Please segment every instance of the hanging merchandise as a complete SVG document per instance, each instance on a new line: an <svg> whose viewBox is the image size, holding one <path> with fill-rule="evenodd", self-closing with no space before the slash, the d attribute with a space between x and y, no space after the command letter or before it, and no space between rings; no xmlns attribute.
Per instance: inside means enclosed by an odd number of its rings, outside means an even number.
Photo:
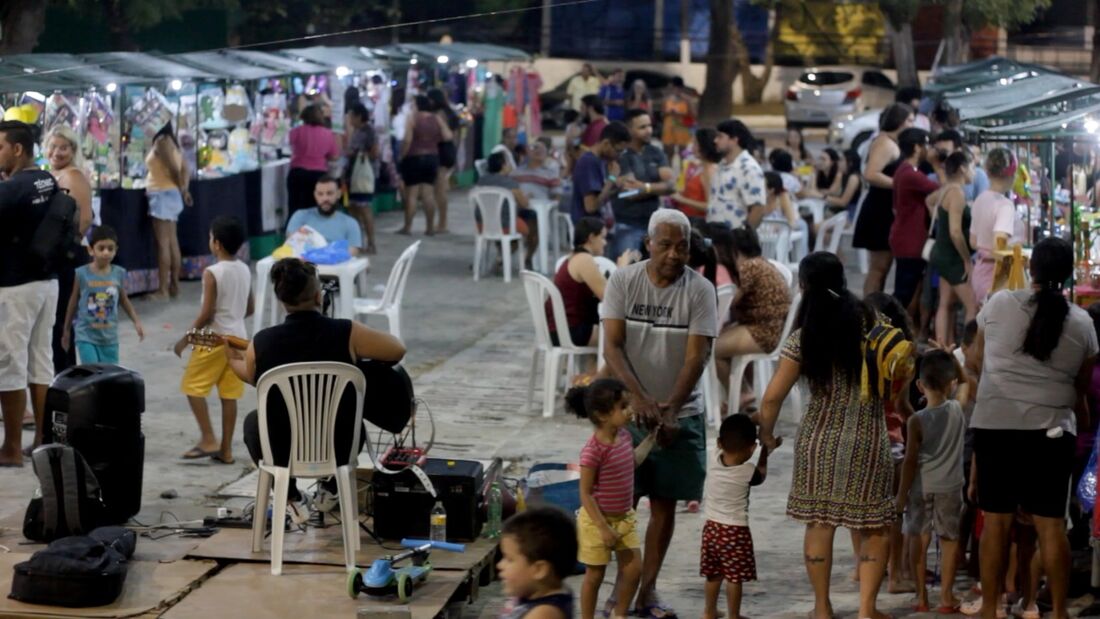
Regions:
<svg viewBox="0 0 1100 619"><path fill-rule="evenodd" d="M120 181L117 154L117 130L112 110L111 95L103 95L93 91L81 101L83 124L85 129L81 149L85 161L86 171L95 188L116 187Z"/></svg>
<svg viewBox="0 0 1100 619"><path fill-rule="evenodd" d="M257 168L256 151L247 128L242 125L231 130L228 135L227 151L232 169L238 171L252 170Z"/></svg>
<svg viewBox="0 0 1100 619"><path fill-rule="evenodd" d="M494 76L486 83L484 93L482 145L482 158L488 158L493 148L501 143L502 133L502 121L504 102L504 92L498 76Z"/></svg>
<svg viewBox="0 0 1100 619"><path fill-rule="evenodd" d="M173 120L173 113L171 104L166 97L155 88L147 88L141 97L133 101L127 112L128 119L135 125L141 128L145 134L153 135L163 126Z"/></svg>
<svg viewBox="0 0 1100 619"><path fill-rule="evenodd" d="M277 158L280 149L288 150L288 139L290 128L290 121L287 111L287 94L281 90L279 82L276 81L272 88L265 89L256 95L255 112L259 116L252 124L251 129L252 137L259 143L260 156L263 161L270 161Z"/></svg>
<svg viewBox="0 0 1100 619"><path fill-rule="evenodd" d="M204 129L223 129L228 125L222 116L225 94L219 86L207 84L201 87L198 97L199 126Z"/></svg>
<svg viewBox="0 0 1100 619"><path fill-rule="evenodd" d="M247 92L241 84L237 83L231 85L226 89L224 103L222 109L222 116L230 125L234 125L247 122L251 115L251 110Z"/></svg>
<svg viewBox="0 0 1100 619"><path fill-rule="evenodd" d="M540 74L531 67L526 73L526 81L527 85L526 92L527 98L526 117L528 129L528 134L531 139L537 138L541 133L541 107L539 94L543 84Z"/></svg>
<svg viewBox="0 0 1100 619"><path fill-rule="evenodd" d="M46 101L43 129L43 133L48 135L50 131L59 126L65 126L76 131L79 125L79 114L78 107L60 93L54 93Z"/></svg>
<svg viewBox="0 0 1100 619"><path fill-rule="evenodd" d="M418 94L419 94L419 87L420 73L418 68L418 64L410 64L406 76L406 92L405 97L406 101L410 100Z"/></svg>

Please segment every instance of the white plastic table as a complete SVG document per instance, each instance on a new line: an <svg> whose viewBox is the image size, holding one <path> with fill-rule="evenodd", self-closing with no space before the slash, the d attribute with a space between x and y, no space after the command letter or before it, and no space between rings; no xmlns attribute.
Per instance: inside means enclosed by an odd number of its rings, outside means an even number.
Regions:
<svg viewBox="0 0 1100 619"><path fill-rule="evenodd" d="M550 271L549 246L556 239L552 229L552 214L558 203L552 200L536 199L529 199L529 208L535 211L536 215L539 238L536 254L534 258L536 271L549 275Z"/></svg>
<svg viewBox="0 0 1100 619"><path fill-rule="evenodd" d="M369 268L369 258L360 256L338 264L330 265L317 265L319 275L338 277L340 291L336 314L337 318L355 319L354 303L356 294L356 281L358 277L361 289L366 290L366 274ZM263 326L264 309L270 295L269 324L276 324L279 310L279 303L274 297L274 290L270 278L270 272L276 260L273 256L268 256L256 262L256 279L253 287L256 292L253 320L253 333L258 332Z"/></svg>

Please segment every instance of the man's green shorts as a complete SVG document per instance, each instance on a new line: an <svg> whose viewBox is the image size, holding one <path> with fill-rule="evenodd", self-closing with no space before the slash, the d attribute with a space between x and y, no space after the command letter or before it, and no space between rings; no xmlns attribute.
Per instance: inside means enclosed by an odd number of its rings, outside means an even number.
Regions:
<svg viewBox="0 0 1100 619"><path fill-rule="evenodd" d="M635 495L668 500L702 500L706 469L706 424L705 415L699 414L679 419L679 430L672 445L665 447L656 446L635 472ZM645 438L646 434L633 423L628 428L636 446Z"/></svg>

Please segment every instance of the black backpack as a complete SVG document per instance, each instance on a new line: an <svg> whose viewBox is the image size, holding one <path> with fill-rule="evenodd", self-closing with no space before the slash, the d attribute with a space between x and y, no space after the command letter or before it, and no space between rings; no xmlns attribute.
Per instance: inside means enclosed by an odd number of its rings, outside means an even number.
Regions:
<svg viewBox="0 0 1100 619"><path fill-rule="evenodd" d="M32 555L29 560L15 564L10 598L26 603L68 607L72 608L102 606L114 602L121 594L126 573L126 562L133 555L136 544L136 533L122 527L104 527L94 530L87 536L72 536L59 539Z"/></svg>
<svg viewBox="0 0 1100 619"><path fill-rule="evenodd" d="M28 539L36 541L51 541L62 537L85 534L103 523L105 519L105 509L98 480L84 458L70 446L50 444L37 448L32 455L33 468L40 484L26 511L22 533Z"/></svg>
<svg viewBox="0 0 1100 619"><path fill-rule="evenodd" d="M30 253L42 266L45 273L53 274L69 268L75 267L80 256L86 252L81 245L81 236L79 230L79 209L75 201L66 191L56 187L46 206L46 212L31 238L29 247Z"/></svg>

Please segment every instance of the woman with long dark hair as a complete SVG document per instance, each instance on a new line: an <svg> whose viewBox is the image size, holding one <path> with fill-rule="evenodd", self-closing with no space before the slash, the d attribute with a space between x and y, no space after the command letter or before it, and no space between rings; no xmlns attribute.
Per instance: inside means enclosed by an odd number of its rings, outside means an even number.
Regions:
<svg viewBox="0 0 1100 619"><path fill-rule="evenodd" d="M1088 312L1066 300L1064 285L1072 276L1074 264L1073 247L1064 239L1049 237L1036 244L1030 260L1031 289L997 292L979 312L975 349L981 373L977 398L970 425L974 432L974 444L977 502L985 517L980 550L983 610L997 607L1003 587L1002 573L1007 563L1006 549L1013 518L1018 510L1033 517L1053 608L1050 617L1065 619L1070 557L1064 522L1078 430L1089 428L1087 390L1098 350L1097 335ZM1026 566L1030 557L1021 557L1019 565Z"/></svg>
<svg viewBox="0 0 1100 619"><path fill-rule="evenodd" d="M169 122L154 136L152 148L145 160L147 172L145 189L157 248L158 278L158 290L150 297L163 300L177 295L181 266L181 255L177 231L177 220L185 205L192 203L189 187L190 174L177 140Z"/></svg>
<svg viewBox="0 0 1100 619"><path fill-rule="evenodd" d="M317 181L328 173L328 163L339 158L341 154L336 138L332 131L325 123L324 107L319 103L307 105L300 114L301 124L290 131L289 138L291 157L287 179L288 219L298 210L316 206L314 191Z"/></svg>
<svg viewBox="0 0 1100 619"><path fill-rule="evenodd" d="M801 167L812 162L812 157L805 145L803 135L801 129L797 127L790 127L787 131L787 135L785 145L787 151L791 154L795 168Z"/></svg>
<svg viewBox="0 0 1100 619"><path fill-rule="evenodd" d="M779 343L791 301L788 283L776 268L762 254L762 249L755 231L746 226L732 230L729 235L733 250L734 269L731 275L737 288L730 308L732 323L722 330L714 344L714 353L718 379L727 393L735 389L740 393L741 386L728 384L733 356L773 351Z"/></svg>
<svg viewBox="0 0 1100 619"><path fill-rule="evenodd" d="M415 107L407 116L404 139L401 144L399 169L405 188L405 224L398 234L410 234L419 201L423 203L426 217L426 235L435 235L436 183L440 167L439 144L453 139L453 134L441 118L433 112L434 106L426 95L416 95Z"/></svg>
<svg viewBox="0 0 1100 619"><path fill-rule="evenodd" d="M348 165L345 174L349 189L348 196L348 210L358 222L367 241L366 254L376 254L374 222L373 193L362 192L355 186L354 175L358 166L368 166L374 178L379 159L380 149L377 137L371 123L370 113L362 103L357 102L346 109L345 122L349 135L346 151Z"/></svg>
<svg viewBox="0 0 1100 619"><path fill-rule="evenodd" d="M825 195L835 194L838 189L840 155L834 148L825 148L817 158L815 165L815 180L814 187L820 195Z"/></svg>
<svg viewBox="0 0 1100 619"><path fill-rule="evenodd" d="M861 552L859 617L880 619L885 616L876 609L876 600L884 573L889 546L888 531L895 518L892 488L893 468L882 399L873 395L865 399L861 395L861 374L864 360L862 342L875 320L873 311L848 290L843 265L833 253L815 252L802 259L798 274L803 295L794 330L786 342L777 371L764 396L760 418L760 442L771 450L780 443L773 432L782 404L800 378L806 378L812 395L796 439L792 485L786 514L806 525L804 548L806 569L815 594L814 619L827 619L834 616L829 594L835 528L844 527L859 532Z"/></svg>
<svg viewBox="0 0 1100 619"><path fill-rule="evenodd" d="M867 250L870 254L870 265L863 289L864 295L883 290L893 260L889 242L889 233L894 220L893 203L893 175L900 162L901 151L898 142L898 137L902 131L912 126L914 115L912 108L902 103L895 103L882 112L879 122L879 134L872 141L863 175L869 186L868 192L856 222L853 238L853 247Z"/></svg>
<svg viewBox="0 0 1100 619"><path fill-rule="evenodd" d="M433 107L434 112L452 133L451 139L445 139L439 143L439 170L435 183L435 193L437 213L435 232L440 234L448 232L448 191L450 187L450 179L457 161L457 147L455 143L455 137L460 126L460 118L447 98L446 94L438 87L428 90L427 95Z"/></svg>

